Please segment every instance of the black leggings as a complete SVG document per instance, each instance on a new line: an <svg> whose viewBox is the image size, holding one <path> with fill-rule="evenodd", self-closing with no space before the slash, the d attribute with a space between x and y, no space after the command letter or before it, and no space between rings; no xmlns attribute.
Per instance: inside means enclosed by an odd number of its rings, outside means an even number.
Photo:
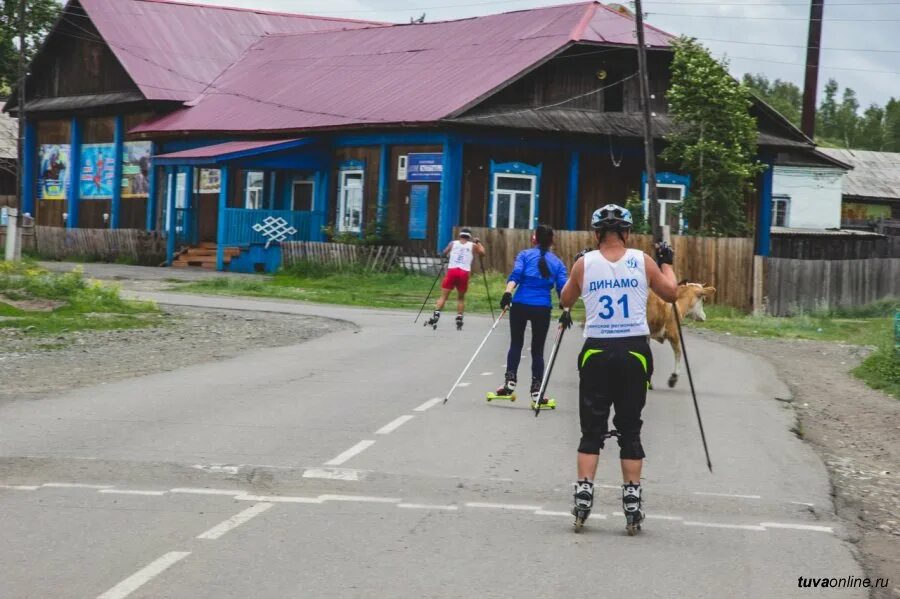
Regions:
<svg viewBox="0 0 900 599"><path fill-rule="evenodd" d="M550 323L551 307L517 304L513 303L509 311L511 342L507 358L507 372L517 372L524 345L524 336L527 323L531 321L532 335L531 344L532 378L542 379L544 371L544 363L543 350Z"/></svg>

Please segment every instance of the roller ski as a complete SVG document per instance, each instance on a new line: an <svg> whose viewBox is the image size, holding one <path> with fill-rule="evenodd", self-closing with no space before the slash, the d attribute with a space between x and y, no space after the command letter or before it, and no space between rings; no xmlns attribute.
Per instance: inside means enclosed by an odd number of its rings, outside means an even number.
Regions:
<svg viewBox="0 0 900 599"><path fill-rule="evenodd" d="M574 529L577 533L581 530L591 511L593 502L593 483L586 479L575 483L574 504L572 511L573 516L575 516Z"/></svg>
<svg viewBox="0 0 900 599"><path fill-rule="evenodd" d="M531 406L531 410L542 409L555 409L557 404L555 400L545 396L539 403L540 390L542 382L542 379L533 378L531 386L531 395L532 399Z"/></svg>
<svg viewBox="0 0 900 599"><path fill-rule="evenodd" d="M516 374L508 371L505 376L505 383L493 393L489 392L486 398L488 402L495 400L505 400L513 402L516 401L516 396L515 392L516 386Z"/></svg>
<svg viewBox="0 0 900 599"><path fill-rule="evenodd" d="M623 510L626 520L626 531L629 536L634 536L641 530L644 517L641 500L641 489L640 484L630 482L622 485L623 500Z"/></svg>
<svg viewBox="0 0 900 599"><path fill-rule="evenodd" d="M457 331L461 331L463 327L463 316L462 314L458 314L455 319L456 327Z"/></svg>
<svg viewBox="0 0 900 599"><path fill-rule="evenodd" d="M438 322L440 318L440 312L437 310L435 310L431 318L427 320L424 324L424 326L432 326L433 329L436 330Z"/></svg>

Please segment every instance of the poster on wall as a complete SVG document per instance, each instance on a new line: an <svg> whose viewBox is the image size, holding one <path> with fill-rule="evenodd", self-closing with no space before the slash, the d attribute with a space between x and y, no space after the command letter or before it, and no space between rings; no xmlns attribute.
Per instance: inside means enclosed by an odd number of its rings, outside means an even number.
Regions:
<svg viewBox="0 0 900 599"><path fill-rule="evenodd" d="M220 169L199 169L198 186L198 193L205 194L220 193Z"/></svg>
<svg viewBox="0 0 900 599"><path fill-rule="evenodd" d="M121 193L121 198L136 198L147 197L149 193L149 173L152 148L152 142L125 142L123 146L123 155Z"/></svg>
<svg viewBox="0 0 900 599"><path fill-rule="evenodd" d="M408 235L409 239L418 240L423 240L427 238L428 206L429 185L418 184L411 186L409 198L409 216Z"/></svg>
<svg viewBox="0 0 900 599"><path fill-rule="evenodd" d="M409 153L407 163L407 182L441 182L443 171L443 157L442 153Z"/></svg>
<svg viewBox="0 0 900 599"><path fill-rule="evenodd" d="M867 221L871 220L890 219L892 215L891 205L881 204L849 203L846 202L842 204L842 220L863 220Z"/></svg>
<svg viewBox="0 0 900 599"><path fill-rule="evenodd" d="M115 144L86 144L82 146L81 155L80 198L85 199L104 199L111 198L113 189L115 164Z"/></svg>
<svg viewBox="0 0 900 599"><path fill-rule="evenodd" d="M42 200L63 200L67 199L68 183L68 176L70 161L70 144L43 144L39 148L38 198Z"/></svg>

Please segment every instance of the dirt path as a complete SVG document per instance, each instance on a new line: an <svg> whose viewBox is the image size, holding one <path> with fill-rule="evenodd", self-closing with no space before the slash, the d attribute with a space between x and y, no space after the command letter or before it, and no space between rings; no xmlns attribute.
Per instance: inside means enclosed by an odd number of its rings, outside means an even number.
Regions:
<svg viewBox="0 0 900 599"><path fill-rule="evenodd" d="M700 335L761 356L771 361L778 370L780 378L790 386L794 397L784 399L790 401L798 416L798 434L811 443L822 457L830 471L836 508L839 515L856 528L855 542L862 562L870 576L890 578L892 588L874 597L900 597L900 402L868 387L849 372L867 355L867 350L856 346L824 342L742 338L694 329Z"/></svg>

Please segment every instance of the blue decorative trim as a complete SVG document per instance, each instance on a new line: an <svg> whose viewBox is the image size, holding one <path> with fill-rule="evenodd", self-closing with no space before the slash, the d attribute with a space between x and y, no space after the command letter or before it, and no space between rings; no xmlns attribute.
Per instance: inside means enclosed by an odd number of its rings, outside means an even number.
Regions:
<svg viewBox="0 0 900 599"><path fill-rule="evenodd" d="M488 211L487 226L492 227L495 192L494 184L497 174L512 174L530 176L535 177L534 205L534 216L532 224L532 228L536 227L539 222L540 206L540 196L542 169L542 163L535 166L520 162L497 163L492 160L490 164L490 197L488 203Z"/></svg>
<svg viewBox="0 0 900 599"><path fill-rule="evenodd" d="M357 146L404 145L436 145L443 144L447 138L446 134L430 132L407 132L405 133L380 133L335 135L331 141L332 145L337 148Z"/></svg>
<svg viewBox="0 0 900 599"><path fill-rule="evenodd" d="M437 250L441 251L452 239L453 227L459 223L461 188L463 165L463 147L457 138L449 135L443 145L443 168L439 200L437 242Z"/></svg>
<svg viewBox="0 0 900 599"><path fill-rule="evenodd" d="M299 140L290 140L277 144L234 152L230 152L203 158L169 158L162 156L155 157L158 165L189 165L198 166L203 165L210 166L226 162L230 162L294 149L312 144L317 140L310 138L304 138ZM197 144L186 144L182 147L174 146L166 146L164 154L177 152L225 143L229 140L219 140L208 143L201 143L199 139Z"/></svg>
<svg viewBox="0 0 900 599"><path fill-rule="evenodd" d="M149 232L155 230L155 218L157 210L157 188L158 184L157 177L157 166L152 157L155 153L156 148L156 144L152 142L151 149L151 155L150 170L148 174L148 198L146 212L146 228Z"/></svg>
<svg viewBox="0 0 900 599"><path fill-rule="evenodd" d="M124 150L124 117L121 115L116 115L114 122L114 170L110 216L110 229L119 229L121 207L122 191L123 166Z"/></svg>
<svg viewBox="0 0 900 599"><path fill-rule="evenodd" d="M224 270L224 256L226 232L226 214L229 184L229 176L230 170L227 166L220 168L220 190L218 202L217 237L216 270L220 271Z"/></svg>
<svg viewBox="0 0 900 599"><path fill-rule="evenodd" d="M668 172L659 172L657 175L657 185L683 185L685 190L683 198L687 198L690 193L692 182L691 175ZM642 171L640 192L645 220L649 220L649 200L647 192L647 176L646 171ZM682 218L682 230L686 229L686 220Z"/></svg>
<svg viewBox="0 0 900 599"><path fill-rule="evenodd" d="M365 161L359 160L346 160L339 163L338 171L353 170L363 170L364 172L366 166Z"/></svg>
<svg viewBox="0 0 900 599"><path fill-rule="evenodd" d="M390 177L391 157L390 146L386 144L382 144L380 148L379 165L379 176L376 220L379 224L383 224L386 218L388 203Z"/></svg>
<svg viewBox="0 0 900 599"><path fill-rule="evenodd" d="M771 238L772 210L773 181L774 167L774 156L768 155L763 155L762 160L767 166L766 170L762 173L762 183L760 189L760 196L757 214L756 239L756 254L760 256L769 256L770 252Z"/></svg>
<svg viewBox="0 0 900 599"><path fill-rule="evenodd" d="M166 210L164 227L166 234L166 262L171 267L174 256L176 239L175 222L175 198L177 183L177 173L175 167L167 166L165 170L166 188Z"/></svg>
<svg viewBox="0 0 900 599"><path fill-rule="evenodd" d="M567 195L567 230L577 230L578 208L579 183L580 167L580 152L574 151L570 153L569 168L569 173Z"/></svg>
<svg viewBox="0 0 900 599"><path fill-rule="evenodd" d="M24 135L24 146L23 150L24 154L22 163L23 173L21 196L22 198L22 212L35 216L35 204L36 174L35 161L37 154L37 143L36 126L33 121L26 120Z"/></svg>
<svg viewBox="0 0 900 599"><path fill-rule="evenodd" d="M70 160L70 170L69 175L70 179L69 190L67 197L67 209L68 217L66 223L66 228L76 228L78 225L78 212L80 197L81 151L82 138L81 125L78 117L73 117L71 123L71 128L70 135L71 139Z"/></svg>

